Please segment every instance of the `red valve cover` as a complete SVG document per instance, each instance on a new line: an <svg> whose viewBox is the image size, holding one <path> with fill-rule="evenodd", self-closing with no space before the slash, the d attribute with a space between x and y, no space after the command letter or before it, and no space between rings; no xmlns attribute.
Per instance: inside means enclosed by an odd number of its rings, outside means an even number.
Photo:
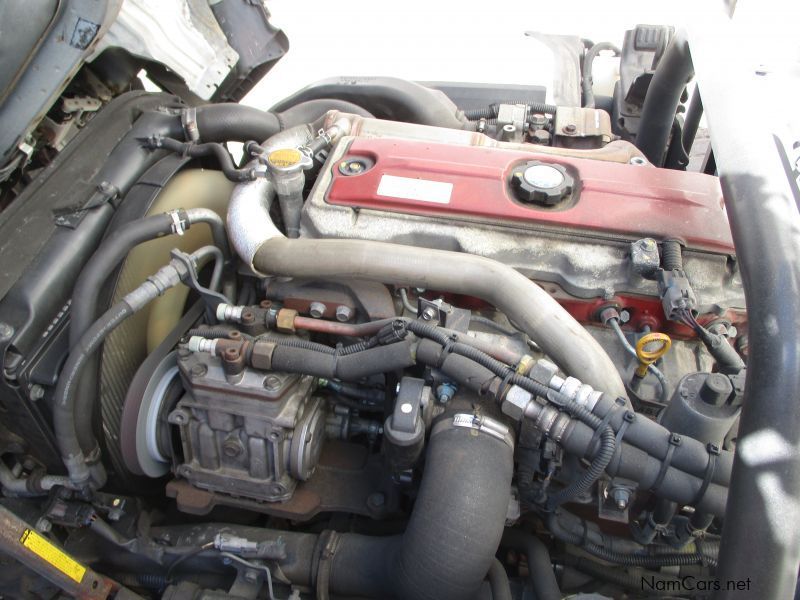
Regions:
<svg viewBox="0 0 800 600"><path fill-rule="evenodd" d="M446 216L508 222L515 225L581 232L614 239L633 240L645 237L682 239L689 248L732 255L734 249L721 191L717 178L707 175L590 159L559 156L541 153L472 146L458 146L390 138L356 138L340 163L360 156L374 165L359 174L344 175L334 164L333 179L325 199L331 204L431 216ZM574 178L576 185L571 197L555 207L547 208L518 201L509 183L513 172L531 159L563 165Z"/></svg>

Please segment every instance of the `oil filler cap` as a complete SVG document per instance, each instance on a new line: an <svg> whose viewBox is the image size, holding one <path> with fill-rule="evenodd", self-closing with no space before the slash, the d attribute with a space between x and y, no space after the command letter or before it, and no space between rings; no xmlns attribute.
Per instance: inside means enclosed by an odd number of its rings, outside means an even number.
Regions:
<svg viewBox="0 0 800 600"><path fill-rule="evenodd" d="M538 204L544 206L553 206L570 196L574 187L574 179L562 165L546 163L539 161L530 161L514 169L511 180L511 184L517 197L521 202Z"/></svg>

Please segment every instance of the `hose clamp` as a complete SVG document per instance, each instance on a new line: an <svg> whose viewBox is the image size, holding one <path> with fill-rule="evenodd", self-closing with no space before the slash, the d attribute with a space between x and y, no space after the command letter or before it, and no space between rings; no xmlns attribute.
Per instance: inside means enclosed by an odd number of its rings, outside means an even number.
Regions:
<svg viewBox="0 0 800 600"><path fill-rule="evenodd" d="M186 107L181 112L181 122L183 130L187 140L191 142L196 142L200 140L199 128L197 122L196 107Z"/></svg>
<svg viewBox="0 0 800 600"><path fill-rule="evenodd" d="M483 433L495 438L506 443L513 451L514 447L514 439L510 429L502 423L494 419L479 414L461 413L453 415L452 427L471 429L476 436L479 433ZM435 433L441 429L437 426L431 434Z"/></svg>
<svg viewBox="0 0 800 600"><path fill-rule="evenodd" d="M172 220L172 232L182 237L189 227L189 223L185 211L179 210L173 210L168 213Z"/></svg>

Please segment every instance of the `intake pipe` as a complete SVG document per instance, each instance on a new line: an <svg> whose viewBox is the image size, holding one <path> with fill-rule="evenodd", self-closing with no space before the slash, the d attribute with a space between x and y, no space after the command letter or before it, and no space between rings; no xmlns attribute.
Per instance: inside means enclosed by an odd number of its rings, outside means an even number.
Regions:
<svg viewBox="0 0 800 600"><path fill-rule="evenodd" d="M287 239L270 220L269 209L275 194L272 184L266 178L237 185L232 195L227 221L230 240L242 260L257 272L278 276L327 279L349 278L446 291L481 298L503 312L527 334L567 373L579 375L587 383L616 397L627 397L624 385L614 364L602 348L580 324L543 289L513 268L493 260L469 254L366 240ZM311 126L297 126L265 142L266 151L279 147L295 147L309 141L314 134ZM333 113L326 119L335 123L328 131L333 141L350 132L351 116Z"/></svg>

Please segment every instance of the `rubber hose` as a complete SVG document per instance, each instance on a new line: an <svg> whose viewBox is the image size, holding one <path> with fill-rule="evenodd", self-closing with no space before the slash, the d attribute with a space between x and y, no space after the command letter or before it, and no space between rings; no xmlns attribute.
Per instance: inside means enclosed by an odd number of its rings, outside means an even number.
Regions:
<svg viewBox="0 0 800 600"><path fill-rule="evenodd" d="M164 213L132 221L120 228L104 240L83 268L73 288L70 310L69 349L75 347L81 337L97 316L98 308L98 293L113 272L132 249L142 243L173 232L174 222L170 214ZM182 214L189 224L207 223L211 228L215 244L220 246L225 254L230 255L222 221L216 214L206 209L191 209ZM96 384L99 360L93 357L86 366L80 382L76 410L76 414L85 414L95 395L94 388ZM91 419L82 419L78 426L78 434L83 451L87 456L96 452L97 446Z"/></svg>
<svg viewBox="0 0 800 600"><path fill-rule="evenodd" d="M672 566L685 566L698 564L708 564L715 565L716 560L699 553L668 553L652 555L640 554L626 554L613 551L592 542L587 541L579 534L574 534L561 527L556 513L552 512L547 519L547 526L552 534L561 541L581 548L591 554L609 562L630 566L634 566L650 568L656 568Z"/></svg>
<svg viewBox="0 0 800 600"><path fill-rule="evenodd" d="M688 43L684 34L679 31L673 37L657 66L648 88L644 102L636 141L636 145L654 166L662 166L667 144L681 96L687 84L694 74L694 70Z"/></svg>
<svg viewBox="0 0 800 600"><path fill-rule="evenodd" d="M491 563L487 576L490 585L492 600L512 600L512 597L508 575L501 562L495 557Z"/></svg>
<svg viewBox="0 0 800 600"><path fill-rule="evenodd" d="M550 553L543 541L534 535L527 534L518 529L506 529L501 542L501 546L508 547L525 554L527 558L528 576L536 600L560 600L562 596L551 561Z"/></svg>
<svg viewBox="0 0 800 600"><path fill-rule="evenodd" d="M671 434L661 426L645 419L636 419L628 427L615 459L608 468L609 473L636 480L647 487L655 485L663 467ZM538 396L547 397L547 391L541 391L541 384L512 372L499 377L490 369L456 353L460 344L453 344L448 354L442 357L442 348L433 341L423 341L418 344L416 355L418 361L436 367L465 387L481 395L493 395L506 384L517 385ZM701 442L684 436L681 445L673 448L670 466L665 470L657 495L685 504L694 503L701 487L708 463L708 454ZM566 426L560 442L567 452L584 457L595 442L595 432L602 421L585 408L567 400L557 405L574 416L574 420ZM718 515L723 514L731 468L731 454L722 452L716 459L716 466L711 475L711 481L703 495L696 504L699 509ZM620 411L609 418L609 424L616 432L620 428L625 411ZM527 406L541 411L545 408L534 402ZM536 420L539 413L528 413L526 408L526 417ZM634 437L637 445L627 443L629 434ZM557 394L550 390L550 398L558 398ZM644 423L653 424L645 428Z"/></svg>
<svg viewBox="0 0 800 600"><path fill-rule="evenodd" d="M278 276L304 277L324 279L353 278L446 291L480 298L490 303L516 323L567 373L580 374L583 380L599 390L625 398L625 387L612 361L593 337L543 289L514 269L496 261L468 254L371 241L287 239L273 236L259 246L253 259L253 265L257 271Z"/></svg>
<svg viewBox="0 0 800 600"><path fill-rule="evenodd" d="M255 178L254 172L250 169L237 169L228 151L222 144L210 142L197 144L190 142L184 142L171 138L156 138L151 143L152 147L162 148L181 155L195 158L202 157L211 157L215 158L222 172L230 181L239 182L248 181Z"/></svg>
<svg viewBox="0 0 800 600"><path fill-rule="evenodd" d="M586 51L583 62L583 76L582 80L583 102L583 106L587 108L595 108L595 103L593 89L593 83L592 72L594 60L599 53L606 50L610 50L614 52L614 56L620 56L620 49L614 44L607 42L602 42L593 45Z"/></svg>
<svg viewBox="0 0 800 600"><path fill-rule="evenodd" d="M395 538L400 547L394 551L388 546L364 545L364 536L343 536L333 560L331 590L342 595L361 595L368 586L376 597L394 596L404 600L461 600L473 597L479 589L493 561L503 533L513 469L513 451L505 442L485 434L474 435L474 429L451 427L433 433L428 444L423 478L410 520L402 538ZM375 581L385 581L383 594L377 593ZM379 551L384 553L378 556L369 556Z"/></svg>
<svg viewBox="0 0 800 600"><path fill-rule="evenodd" d="M134 312L128 302L122 301L110 308L82 335L78 343L71 350L59 377L54 396L53 421L55 435L61 454L70 473L70 478L74 483L82 485L88 483L89 474L84 461L84 456L78 436L75 415L75 388L85 363L103 342L105 338L113 329ZM91 417L81 420L91 422ZM91 447L97 446L95 441Z"/></svg>
<svg viewBox="0 0 800 600"><path fill-rule="evenodd" d="M286 111L297 104L324 98L351 102L363 107L378 117L432 126L461 129L464 125L456 116L456 108L444 94L410 81L387 77L349 77L347 78L329 78L310 85L272 107L272 111ZM266 140L269 136L260 138Z"/></svg>
<svg viewBox="0 0 800 600"><path fill-rule="evenodd" d="M605 427L601 433L600 442L600 448L593 458L589 467L580 477L548 498L547 505L551 509L574 499L591 488L594 484L605 472L606 468L614 456L616 449L615 432L609 427Z"/></svg>

